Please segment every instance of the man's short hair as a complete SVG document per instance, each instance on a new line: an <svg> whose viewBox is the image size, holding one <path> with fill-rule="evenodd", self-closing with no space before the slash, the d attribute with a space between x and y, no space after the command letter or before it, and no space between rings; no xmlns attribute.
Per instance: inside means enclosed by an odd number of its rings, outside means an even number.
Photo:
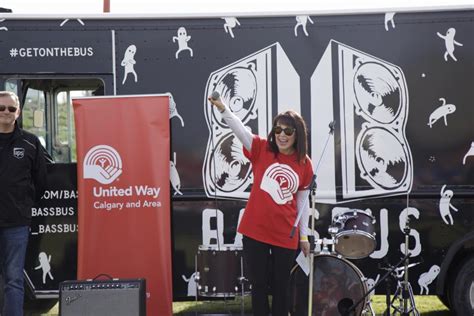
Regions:
<svg viewBox="0 0 474 316"><path fill-rule="evenodd" d="M0 97L10 97L15 101L15 105L18 107L20 107L20 104L18 96L13 92L9 91L0 91Z"/></svg>

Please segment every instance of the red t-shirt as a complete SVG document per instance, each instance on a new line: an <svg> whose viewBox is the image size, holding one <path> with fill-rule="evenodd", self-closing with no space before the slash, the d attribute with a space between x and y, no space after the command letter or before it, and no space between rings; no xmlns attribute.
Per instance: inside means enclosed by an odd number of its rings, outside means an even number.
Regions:
<svg viewBox="0 0 474 316"><path fill-rule="evenodd" d="M298 163L296 151L293 155L275 154L267 147L267 140L255 135L253 139L250 153L244 147L244 155L251 161L254 178L250 196L238 229L239 233L256 240L266 243L290 249L297 249L299 242L298 234L290 238L291 230L297 217L296 194L298 190L303 190L309 185L313 175L313 170L310 158L307 155L305 163Z"/></svg>

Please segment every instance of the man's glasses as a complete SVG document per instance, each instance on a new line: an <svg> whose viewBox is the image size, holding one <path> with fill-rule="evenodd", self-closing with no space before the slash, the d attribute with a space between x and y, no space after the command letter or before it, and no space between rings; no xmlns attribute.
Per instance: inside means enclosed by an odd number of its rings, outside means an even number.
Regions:
<svg viewBox="0 0 474 316"><path fill-rule="evenodd" d="M282 128L281 126L274 126L273 128L273 132L276 134L280 134L282 131L286 134L284 135L290 136L294 134L295 130L295 128L291 127Z"/></svg>
<svg viewBox="0 0 474 316"><path fill-rule="evenodd" d="M4 109L9 109L7 110L11 113L13 113L17 111L17 107L13 106L10 106L0 105L0 112L2 112L6 110Z"/></svg>

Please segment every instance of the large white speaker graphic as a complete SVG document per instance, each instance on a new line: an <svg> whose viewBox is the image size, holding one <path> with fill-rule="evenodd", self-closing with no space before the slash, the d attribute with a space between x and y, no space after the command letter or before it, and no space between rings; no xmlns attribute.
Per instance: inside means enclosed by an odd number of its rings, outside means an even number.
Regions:
<svg viewBox="0 0 474 316"><path fill-rule="evenodd" d="M311 126L312 134L311 145L313 161L318 161L323 152L328 133L328 124L335 119L336 125L334 133L330 138L318 170L316 198L318 202L336 203L365 198L403 194L411 190L413 179L413 165L411 151L406 138L405 129L409 109L407 84L401 68L336 41L332 40L326 49L311 79Z"/></svg>
<svg viewBox="0 0 474 316"><path fill-rule="evenodd" d="M221 117L219 111L209 104L207 97L214 91L218 91L223 101L235 115L241 119L243 123L254 134L266 137L272 126L272 119L275 114L290 109L300 111L300 90L299 77L279 43L276 43L237 61L210 74L204 96L204 112L209 131L209 137L202 171L204 187L208 197L247 199L249 195L252 182L251 165L242 153L242 145Z"/></svg>

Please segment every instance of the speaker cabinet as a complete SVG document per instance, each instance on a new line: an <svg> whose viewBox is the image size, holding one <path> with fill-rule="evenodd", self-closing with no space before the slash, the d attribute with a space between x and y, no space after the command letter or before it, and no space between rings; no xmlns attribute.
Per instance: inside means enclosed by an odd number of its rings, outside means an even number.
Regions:
<svg viewBox="0 0 474 316"><path fill-rule="evenodd" d="M209 136L203 168L203 181L207 196L212 197L247 199L253 182L250 163L243 154L242 145L225 122L217 109L208 103L207 97L214 91L219 92L222 100L253 134L257 134L266 138L272 127L272 118L279 112L291 109L300 111L300 79L294 67L279 43L275 44L256 52L211 73L206 86L204 104L204 112L209 131Z"/></svg>
<svg viewBox="0 0 474 316"><path fill-rule="evenodd" d="M405 194L411 190L413 179L413 161L405 130L409 110L407 85L402 69L388 62L333 40L328 45L311 79L311 145L313 161L321 161L318 171L316 201L324 203L337 203L360 199ZM336 121L334 134L330 136L328 125L332 121Z"/></svg>
<svg viewBox="0 0 474 316"><path fill-rule="evenodd" d="M104 280L82 281L65 281L60 283L59 314L63 316L129 316L133 315L142 316L146 316L146 284L144 279L124 279L122 280Z"/></svg>

